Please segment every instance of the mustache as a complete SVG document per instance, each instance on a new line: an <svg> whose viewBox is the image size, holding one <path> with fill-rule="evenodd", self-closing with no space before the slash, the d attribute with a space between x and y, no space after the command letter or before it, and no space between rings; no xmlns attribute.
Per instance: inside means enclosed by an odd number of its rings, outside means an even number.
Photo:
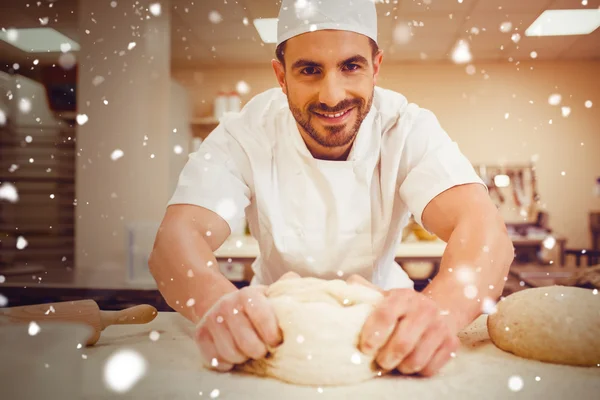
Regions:
<svg viewBox="0 0 600 400"><path fill-rule="evenodd" d="M339 103L334 107L329 107L322 103L314 104L309 107L309 111L314 112L335 113L343 111L354 106L361 106L363 102L361 99L345 99Z"/></svg>

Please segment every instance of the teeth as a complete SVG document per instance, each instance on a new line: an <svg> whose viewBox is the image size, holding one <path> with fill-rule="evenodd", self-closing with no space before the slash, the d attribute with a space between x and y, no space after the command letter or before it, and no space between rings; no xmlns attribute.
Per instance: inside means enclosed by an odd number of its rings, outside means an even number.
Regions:
<svg viewBox="0 0 600 400"><path fill-rule="evenodd" d="M329 114L319 113L321 115L328 118L337 118L346 114L349 110L342 112L333 114Z"/></svg>

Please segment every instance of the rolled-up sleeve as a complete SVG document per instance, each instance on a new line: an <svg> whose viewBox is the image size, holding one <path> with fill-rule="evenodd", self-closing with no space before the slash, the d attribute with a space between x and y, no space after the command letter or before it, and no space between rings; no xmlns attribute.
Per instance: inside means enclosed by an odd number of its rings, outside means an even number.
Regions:
<svg viewBox="0 0 600 400"><path fill-rule="evenodd" d="M478 183L487 188L484 183L475 171L471 163L462 153L457 145L442 128L434 114L430 110L420 109L407 136L401 160L400 172L405 176L399 190L401 199L407 206L418 224L422 225L422 215L425 208L431 200L441 193L455 186L472 183Z"/></svg>
<svg viewBox="0 0 600 400"><path fill-rule="evenodd" d="M232 232L239 229L244 220L246 207L250 204L251 191L243 176L242 171L249 171L249 162L247 156L239 143L220 125L211 133L196 152L190 154L188 160L180 174L177 186L168 204L189 204L204 207L220 215L229 225Z"/></svg>

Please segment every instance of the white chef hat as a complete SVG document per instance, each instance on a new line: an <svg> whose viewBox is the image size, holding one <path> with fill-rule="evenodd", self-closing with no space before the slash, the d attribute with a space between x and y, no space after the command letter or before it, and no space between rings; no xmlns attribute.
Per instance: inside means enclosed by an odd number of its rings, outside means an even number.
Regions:
<svg viewBox="0 0 600 400"><path fill-rule="evenodd" d="M277 35L277 45L295 36L312 31L330 29L355 32L366 36L377 42L377 18L375 0L282 0L278 22Z"/></svg>

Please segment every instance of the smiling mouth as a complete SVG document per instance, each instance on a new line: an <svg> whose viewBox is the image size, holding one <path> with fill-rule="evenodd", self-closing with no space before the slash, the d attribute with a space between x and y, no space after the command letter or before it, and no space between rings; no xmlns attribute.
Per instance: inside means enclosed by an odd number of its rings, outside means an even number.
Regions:
<svg viewBox="0 0 600 400"><path fill-rule="evenodd" d="M353 107L344 111L333 113L320 112L314 111L313 113L322 118L326 120L335 121L340 121L350 113L354 108L355 107Z"/></svg>

